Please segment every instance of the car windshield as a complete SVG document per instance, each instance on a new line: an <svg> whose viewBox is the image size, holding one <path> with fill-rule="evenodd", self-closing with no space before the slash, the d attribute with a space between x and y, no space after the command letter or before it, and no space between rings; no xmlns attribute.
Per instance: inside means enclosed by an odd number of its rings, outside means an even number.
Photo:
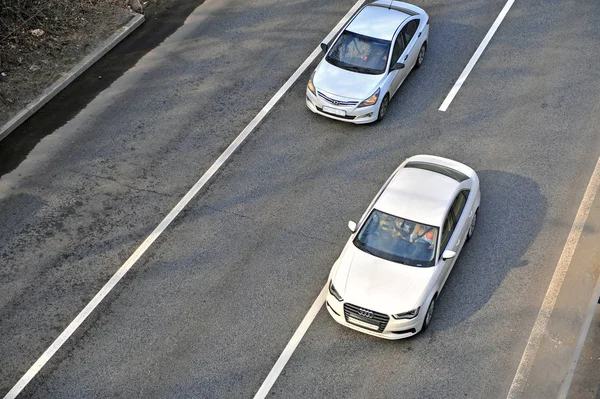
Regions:
<svg viewBox="0 0 600 399"><path fill-rule="evenodd" d="M370 74L380 74L384 73L387 65L388 56L391 42L385 40L377 39L361 35L345 30L332 47L326 58L326 61L340 68L356 72Z"/></svg>
<svg viewBox="0 0 600 399"><path fill-rule="evenodd" d="M397 217L374 209L354 240L354 245L365 252L387 260L412 266L423 267L429 267L434 265L438 232L439 228Z"/></svg>

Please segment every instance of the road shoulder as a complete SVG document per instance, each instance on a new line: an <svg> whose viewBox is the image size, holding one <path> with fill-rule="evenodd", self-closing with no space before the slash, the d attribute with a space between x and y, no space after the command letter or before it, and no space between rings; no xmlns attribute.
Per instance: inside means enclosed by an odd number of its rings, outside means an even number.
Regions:
<svg viewBox="0 0 600 399"><path fill-rule="evenodd" d="M568 373L570 364L577 347L579 336L587 314L588 307L600 273L600 249L597 245L600 234L600 196L596 196L562 287L531 371L523 397L556 397ZM590 340L600 341L600 326L597 316L592 324L581 359L570 392L589 392L598 391L600 380L592 375L598 375L598 365L600 354L597 348L591 347ZM576 398L593 398L594 396L583 395ZM590 363L595 354L595 363ZM596 369L591 369L594 364Z"/></svg>
<svg viewBox="0 0 600 399"><path fill-rule="evenodd" d="M129 21L96 47L77 64L48 87L36 98L25 107L14 115L10 120L0 127L0 141L9 134L61 91L103 56L143 23L144 17L142 14L132 13L132 17Z"/></svg>
<svg viewBox="0 0 600 399"><path fill-rule="evenodd" d="M585 341L581 355L579 358L569 393L567 397L570 399L596 399L600 398L600 303L596 307L593 319Z"/></svg>

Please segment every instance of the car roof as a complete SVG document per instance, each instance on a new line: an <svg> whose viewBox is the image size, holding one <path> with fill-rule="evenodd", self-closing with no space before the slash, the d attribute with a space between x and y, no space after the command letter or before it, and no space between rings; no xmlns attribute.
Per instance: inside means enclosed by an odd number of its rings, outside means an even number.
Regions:
<svg viewBox="0 0 600 399"><path fill-rule="evenodd" d="M394 34L403 21L407 19L411 15L393 8L391 9L376 5L367 5L362 9L346 29L357 34L390 41L393 39Z"/></svg>
<svg viewBox="0 0 600 399"><path fill-rule="evenodd" d="M374 208L392 215L417 222L439 227L443 224L447 211L452 203L461 183L446 175L425 169L406 167L399 170L389 183L385 190L375 203Z"/></svg>

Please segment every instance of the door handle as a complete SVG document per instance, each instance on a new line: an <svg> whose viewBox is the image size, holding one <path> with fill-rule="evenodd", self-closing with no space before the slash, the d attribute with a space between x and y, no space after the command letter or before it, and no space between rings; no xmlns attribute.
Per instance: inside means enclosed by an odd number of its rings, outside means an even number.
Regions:
<svg viewBox="0 0 600 399"><path fill-rule="evenodd" d="M419 32L418 37L420 37L422 33L423 32Z"/></svg>

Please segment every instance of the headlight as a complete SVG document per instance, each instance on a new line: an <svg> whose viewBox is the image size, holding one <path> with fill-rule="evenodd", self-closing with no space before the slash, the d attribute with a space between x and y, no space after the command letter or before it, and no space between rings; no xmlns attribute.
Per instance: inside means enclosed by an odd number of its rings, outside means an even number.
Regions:
<svg viewBox="0 0 600 399"><path fill-rule="evenodd" d="M408 312L400 313L392 315L393 318L398 320L401 319L411 319L415 318L418 315L420 308L421 307L417 308Z"/></svg>
<svg viewBox="0 0 600 399"><path fill-rule="evenodd" d="M339 302L343 301L343 299L340 294L336 291L335 287L334 287L332 282L331 281L329 287L329 291Z"/></svg>
<svg viewBox="0 0 600 399"><path fill-rule="evenodd" d="M378 90L371 96L367 99L360 103L358 107L362 107L371 106L375 104L376 104L380 94L380 89L376 89Z"/></svg>
<svg viewBox="0 0 600 399"><path fill-rule="evenodd" d="M313 83L313 79L315 72L313 72L313 73L309 79L307 86L308 89L315 95L316 95L316 91L315 87Z"/></svg>

